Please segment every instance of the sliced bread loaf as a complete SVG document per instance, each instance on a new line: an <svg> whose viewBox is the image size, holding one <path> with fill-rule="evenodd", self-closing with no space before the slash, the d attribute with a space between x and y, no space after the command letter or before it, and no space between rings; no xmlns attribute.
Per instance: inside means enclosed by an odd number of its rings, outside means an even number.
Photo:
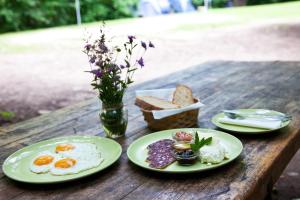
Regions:
<svg viewBox="0 0 300 200"><path fill-rule="evenodd" d="M180 107L180 106L168 101L160 99L155 97L149 96L140 96L136 97L135 105L136 105L145 110L156 110L171 109L175 109Z"/></svg>
<svg viewBox="0 0 300 200"><path fill-rule="evenodd" d="M187 87L189 86L181 85L177 85L176 89L173 95L173 98L172 103L182 106L186 106L194 103L194 100L191 88Z"/></svg>

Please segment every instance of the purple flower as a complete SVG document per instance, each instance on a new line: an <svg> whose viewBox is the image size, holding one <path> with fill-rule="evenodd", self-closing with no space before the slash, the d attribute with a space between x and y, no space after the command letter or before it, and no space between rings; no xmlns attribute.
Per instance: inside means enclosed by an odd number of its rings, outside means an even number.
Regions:
<svg viewBox="0 0 300 200"><path fill-rule="evenodd" d="M141 45L146 51L147 47L147 46L145 42L141 41Z"/></svg>
<svg viewBox="0 0 300 200"><path fill-rule="evenodd" d="M151 48L155 48L154 44L150 41L149 44L150 49Z"/></svg>
<svg viewBox="0 0 300 200"><path fill-rule="evenodd" d="M144 61L142 57L138 60L137 59L137 63L142 67L144 66Z"/></svg>
<svg viewBox="0 0 300 200"><path fill-rule="evenodd" d="M100 67L104 66L103 65L103 62L100 60L99 60L94 64Z"/></svg>
<svg viewBox="0 0 300 200"><path fill-rule="evenodd" d="M103 53L107 53L108 52L108 48L107 47L104 43L101 43L98 45L100 49L102 52Z"/></svg>
<svg viewBox="0 0 300 200"><path fill-rule="evenodd" d="M102 76L102 72L99 70L101 69L98 69L90 71L90 73L94 74L96 77L101 78Z"/></svg>
<svg viewBox="0 0 300 200"><path fill-rule="evenodd" d="M84 48L88 51L91 49L92 45L90 44L86 44Z"/></svg>
<svg viewBox="0 0 300 200"><path fill-rule="evenodd" d="M136 40L136 37L131 35L129 37L128 35L129 42L132 43L135 38Z"/></svg>
<svg viewBox="0 0 300 200"><path fill-rule="evenodd" d="M110 66L107 70L108 74L109 73L113 71L113 65L111 68Z"/></svg>
<svg viewBox="0 0 300 200"><path fill-rule="evenodd" d="M126 67L124 65L120 65L120 68L123 69Z"/></svg>
<svg viewBox="0 0 300 200"><path fill-rule="evenodd" d="M96 57L94 56L92 57L91 57L89 61L91 64L95 63Z"/></svg>

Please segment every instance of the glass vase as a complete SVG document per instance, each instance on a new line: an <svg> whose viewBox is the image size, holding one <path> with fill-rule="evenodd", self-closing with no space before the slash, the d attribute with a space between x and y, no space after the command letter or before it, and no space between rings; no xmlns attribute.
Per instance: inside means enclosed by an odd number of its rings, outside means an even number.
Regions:
<svg viewBox="0 0 300 200"><path fill-rule="evenodd" d="M118 138L124 136L126 131L128 120L128 111L126 107L121 103L121 104L114 105L110 105L102 104L102 108L100 114L100 118L102 125L102 126L107 137L112 138Z"/></svg>

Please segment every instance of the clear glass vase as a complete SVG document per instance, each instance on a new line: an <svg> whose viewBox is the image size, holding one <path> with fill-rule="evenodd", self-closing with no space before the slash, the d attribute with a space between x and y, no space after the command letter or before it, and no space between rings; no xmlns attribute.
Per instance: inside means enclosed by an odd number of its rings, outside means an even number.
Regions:
<svg viewBox="0 0 300 200"><path fill-rule="evenodd" d="M102 104L102 108L100 112L100 118L102 125L102 126L107 137L112 138L118 138L124 136L126 131L128 120L128 111L126 107L121 103L121 104L114 105L110 105Z"/></svg>

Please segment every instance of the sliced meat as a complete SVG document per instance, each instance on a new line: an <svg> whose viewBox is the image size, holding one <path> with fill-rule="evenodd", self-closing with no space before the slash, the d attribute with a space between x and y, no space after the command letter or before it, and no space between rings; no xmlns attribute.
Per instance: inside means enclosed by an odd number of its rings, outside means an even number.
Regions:
<svg viewBox="0 0 300 200"><path fill-rule="evenodd" d="M164 140L160 140L149 145L148 144L148 149L151 148L155 147L164 146L169 145L167 146L175 144L174 143L174 141L170 139L162 139Z"/></svg>
<svg viewBox="0 0 300 200"><path fill-rule="evenodd" d="M175 159L172 152L173 151L173 147L174 141L169 139L163 139L151 144L147 147L148 151L148 156L146 160L148 163L149 161L149 166L153 168L162 169L168 166L174 162L175 162Z"/></svg>

